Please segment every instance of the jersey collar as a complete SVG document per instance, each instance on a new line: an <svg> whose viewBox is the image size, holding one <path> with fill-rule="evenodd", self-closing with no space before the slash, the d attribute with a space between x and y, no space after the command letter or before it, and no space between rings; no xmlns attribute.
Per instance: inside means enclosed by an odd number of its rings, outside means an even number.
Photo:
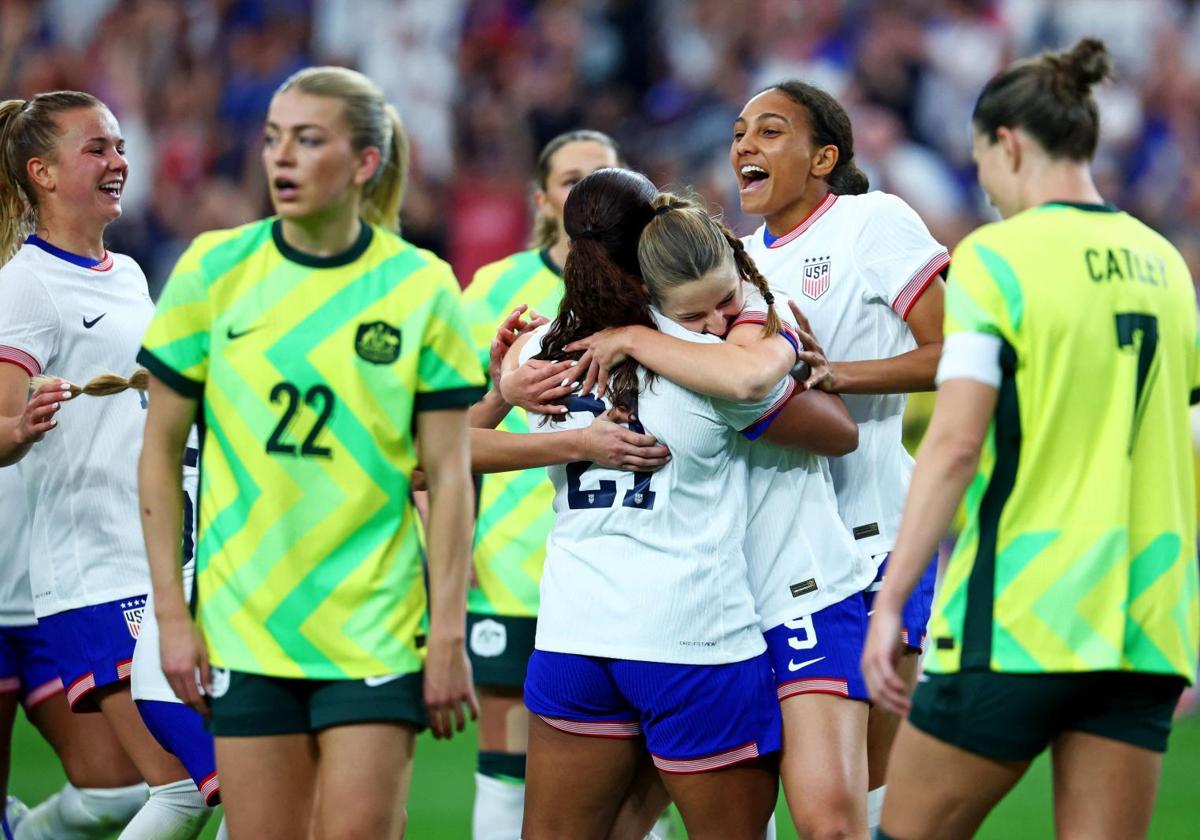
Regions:
<svg viewBox="0 0 1200 840"><path fill-rule="evenodd" d="M104 256L99 259L95 259L74 253L58 247L35 235L31 235L25 240L26 244L33 245L58 258L80 267L100 271L107 271L112 267L113 261L111 255L105 250Z"/></svg>
<svg viewBox="0 0 1200 840"><path fill-rule="evenodd" d="M283 238L280 219L274 219L271 228L271 233L275 245L285 259L311 268L334 268L352 263L365 253L373 238L373 228L365 222L360 222L360 231L356 240L346 251L328 256L317 256L303 252L289 245Z"/></svg>
<svg viewBox="0 0 1200 840"><path fill-rule="evenodd" d="M825 197L800 223L786 233L778 237L772 236L764 223L763 230L763 241L767 248L779 248L795 240L810 228L823 215L831 208L838 198L837 194L830 192Z"/></svg>
<svg viewBox="0 0 1200 840"><path fill-rule="evenodd" d="M550 256L550 250L548 247L539 250L539 256L545 267L560 278L562 278L563 274L562 268L557 265Z"/></svg>
<svg viewBox="0 0 1200 840"><path fill-rule="evenodd" d="M1101 203L1088 203L1064 201L1051 201L1045 203L1042 207L1068 207L1088 212L1117 213L1121 212L1119 208L1107 202Z"/></svg>

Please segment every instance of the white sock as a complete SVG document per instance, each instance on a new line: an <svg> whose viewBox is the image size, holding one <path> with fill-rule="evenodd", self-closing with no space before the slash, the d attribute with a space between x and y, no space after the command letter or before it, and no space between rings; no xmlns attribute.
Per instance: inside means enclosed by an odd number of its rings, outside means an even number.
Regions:
<svg viewBox="0 0 1200 840"><path fill-rule="evenodd" d="M522 826L525 786L475 773L476 788L472 824L472 840L520 840Z"/></svg>
<svg viewBox="0 0 1200 840"><path fill-rule="evenodd" d="M127 823L145 803L148 789L144 783L118 788L76 788L68 782L62 789L34 808L22 819L14 834L16 840L93 840L107 837Z"/></svg>
<svg viewBox="0 0 1200 840"><path fill-rule="evenodd" d="M867 801L867 818L869 831L873 832L878 829L881 823L881 817L884 801L886 789L886 784L868 792Z"/></svg>
<svg viewBox="0 0 1200 840"><path fill-rule="evenodd" d="M773 813L769 820L763 835L763 840L776 840L776 825L775 816Z"/></svg>
<svg viewBox="0 0 1200 840"><path fill-rule="evenodd" d="M194 840L199 834L215 809L206 806L203 798L192 779L184 779L161 786L151 786L149 799L120 835L118 840Z"/></svg>
<svg viewBox="0 0 1200 840"><path fill-rule="evenodd" d="M223 817L214 840L229 840L229 837L226 822Z"/></svg>

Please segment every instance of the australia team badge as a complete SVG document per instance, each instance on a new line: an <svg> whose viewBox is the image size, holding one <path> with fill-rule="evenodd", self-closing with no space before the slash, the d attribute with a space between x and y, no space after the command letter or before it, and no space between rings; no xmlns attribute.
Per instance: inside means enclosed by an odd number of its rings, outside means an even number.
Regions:
<svg viewBox="0 0 1200 840"><path fill-rule="evenodd" d="M830 284L831 260L827 257L805 259L801 288L803 294L810 299L815 300L820 298L828 289Z"/></svg>
<svg viewBox="0 0 1200 840"><path fill-rule="evenodd" d="M355 342L356 353L366 361L375 364L390 364L398 359L401 349L401 331L381 320L358 325Z"/></svg>

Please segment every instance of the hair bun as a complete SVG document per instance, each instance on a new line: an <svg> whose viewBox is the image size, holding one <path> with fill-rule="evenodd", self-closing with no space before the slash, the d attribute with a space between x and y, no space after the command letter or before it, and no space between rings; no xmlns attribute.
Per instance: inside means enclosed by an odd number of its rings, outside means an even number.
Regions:
<svg viewBox="0 0 1200 840"><path fill-rule="evenodd" d="M1059 55L1058 69L1066 77L1070 87L1082 95L1087 95L1093 85L1110 76L1113 68L1111 58L1104 43L1097 38L1087 37L1077 42L1071 50Z"/></svg>

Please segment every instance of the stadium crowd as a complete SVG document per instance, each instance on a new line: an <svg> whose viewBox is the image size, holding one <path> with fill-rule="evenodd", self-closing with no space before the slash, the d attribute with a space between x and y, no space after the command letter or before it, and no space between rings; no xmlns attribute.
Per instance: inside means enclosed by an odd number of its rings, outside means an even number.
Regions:
<svg viewBox="0 0 1200 840"><path fill-rule="evenodd" d="M110 230L113 247L138 259L156 292L185 244L200 231L247 222L268 208L257 160L262 114L279 82L303 65L333 62L355 67L375 78L403 115L413 140L413 166L404 209L404 235L446 257L465 284L477 268L523 247L530 225L528 169L538 148L561 131L583 125L604 131L618 140L632 163L660 184L692 185L725 211L734 229L749 232L726 171L729 128L747 94L785 77L809 78L846 103L857 132L857 159L875 187L897 193L918 210L938 239L950 246L992 213L974 182L967 128L970 108L981 84L1013 57L1092 33L1106 40L1122 74L1099 94L1105 129L1095 168L1104 194L1172 239L1200 277L1200 12L1187 0L760 0L732 3L721 0L545 0L3 0L0 4L0 90L16 98L59 88L87 88L111 104L140 163L124 196L125 216Z"/></svg>

